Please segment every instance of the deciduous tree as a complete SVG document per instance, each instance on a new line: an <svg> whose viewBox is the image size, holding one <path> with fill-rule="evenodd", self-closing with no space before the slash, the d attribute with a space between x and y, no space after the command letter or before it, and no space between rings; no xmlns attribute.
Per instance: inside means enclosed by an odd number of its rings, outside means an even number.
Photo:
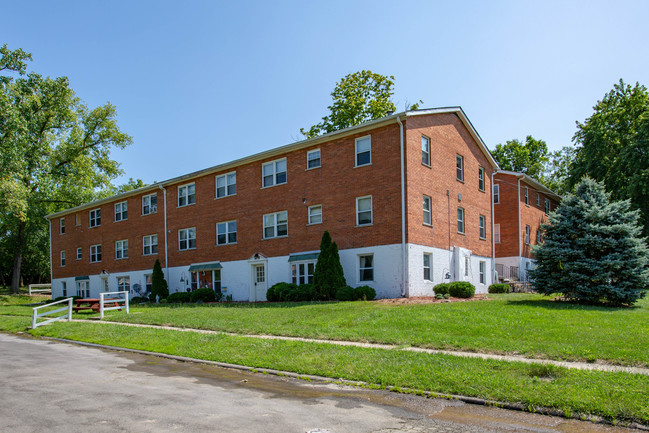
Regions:
<svg viewBox="0 0 649 433"><path fill-rule="evenodd" d="M524 143L517 139L509 140L504 144L498 144L492 154L498 163L501 169L523 173L538 180L542 180L544 169L544 165L549 161L547 144L542 140L534 139L531 135L527 135Z"/></svg>

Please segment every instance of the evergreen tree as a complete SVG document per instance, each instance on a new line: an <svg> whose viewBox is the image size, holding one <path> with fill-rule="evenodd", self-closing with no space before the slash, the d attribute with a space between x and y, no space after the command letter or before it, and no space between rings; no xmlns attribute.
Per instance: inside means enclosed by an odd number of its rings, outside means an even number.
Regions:
<svg viewBox="0 0 649 433"><path fill-rule="evenodd" d="M338 249L336 242L333 242L331 246L330 255L330 263L332 275L332 283L336 290L342 287L346 287L346 282L343 269L340 260Z"/></svg>
<svg viewBox="0 0 649 433"><path fill-rule="evenodd" d="M328 276L329 262L331 243L331 236L327 230L323 234L320 245L320 252L317 260L313 279L316 290L319 296L325 299L329 297L329 280Z"/></svg>
<svg viewBox="0 0 649 433"><path fill-rule="evenodd" d="M168 285L164 277L164 276L159 259L156 259L153 269L152 278L152 285L151 292L149 298L152 302L156 302L156 295L160 299L166 299L169 295Z"/></svg>
<svg viewBox="0 0 649 433"><path fill-rule="evenodd" d="M549 215L549 223L542 226L545 242L534 249L537 259L537 268L531 272L536 292L548 295L559 292L569 299L590 303L606 303L611 305L632 304L644 296L649 286L649 252L644 239L640 237L642 227L638 224L639 212L630 210L630 200L610 202L603 185L589 178L584 178L578 185L574 194L567 195L557 209Z"/></svg>

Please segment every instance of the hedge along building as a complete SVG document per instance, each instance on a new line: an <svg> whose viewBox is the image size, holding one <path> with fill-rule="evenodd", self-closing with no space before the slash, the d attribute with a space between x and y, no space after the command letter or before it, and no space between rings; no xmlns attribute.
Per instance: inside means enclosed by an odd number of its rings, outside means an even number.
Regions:
<svg viewBox="0 0 649 433"><path fill-rule="evenodd" d="M160 259L171 293L206 286L232 296L234 300L264 301L267 288L282 281L311 282L322 232L327 229L338 245L347 283L352 286L368 285L376 289L378 297L433 295L434 284L458 280L473 282L479 292L485 292L493 276L491 175L498 166L461 108L455 107L404 112L274 149L49 215L50 227L53 296L97 296L100 291L128 290L134 295L143 293L149 284L154 260Z"/></svg>
<svg viewBox="0 0 649 433"><path fill-rule="evenodd" d="M533 178L523 173L507 171L498 171L494 176L494 233L496 270L500 279L506 279L528 281L528 272L535 267L535 257L531 248L542 241L541 223L547 222L549 213L557 207L561 197Z"/></svg>

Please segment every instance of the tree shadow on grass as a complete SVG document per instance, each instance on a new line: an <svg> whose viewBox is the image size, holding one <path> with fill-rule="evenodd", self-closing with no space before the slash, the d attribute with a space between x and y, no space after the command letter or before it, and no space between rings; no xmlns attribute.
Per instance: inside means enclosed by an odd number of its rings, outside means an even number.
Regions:
<svg viewBox="0 0 649 433"><path fill-rule="evenodd" d="M549 297L545 299L514 299L506 301L506 305L540 308L544 308L550 310L562 310L597 311L611 313L611 312L639 310L644 307L639 305L627 306L608 306L604 304L592 304L563 300L553 297Z"/></svg>

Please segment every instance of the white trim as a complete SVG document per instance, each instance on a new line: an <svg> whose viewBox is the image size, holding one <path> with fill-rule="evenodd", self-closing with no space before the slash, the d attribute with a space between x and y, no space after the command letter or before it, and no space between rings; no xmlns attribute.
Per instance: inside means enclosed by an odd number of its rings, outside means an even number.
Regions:
<svg viewBox="0 0 649 433"><path fill-rule="evenodd" d="M197 236L196 227L192 227L188 228L178 229L178 250L181 251L193 250L196 249ZM181 232L185 232L186 239L184 240L187 244L187 248L181 248ZM192 238L194 241L194 247L190 247ZM193 238L189 235L193 233Z"/></svg>
<svg viewBox="0 0 649 433"><path fill-rule="evenodd" d="M92 263L97 263L101 262L103 258L102 245L103 244L93 244L95 245L90 245L89 250L90 248L89 262ZM93 247L95 248L95 252L94 257L95 255L95 260L93 260ZM101 256L100 257L97 261L97 256ZM97 253L97 246L99 251Z"/></svg>
<svg viewBox="0 0 649 433"><path fill-rule="evenodd" d="M155 192L155 193L143 195L141 198L141 214L142 216L157 213L157 192ZM148 203L149 211L150 212L145 213L144 210L145 206L144 202L145 198L149 198L149 205ZM155 197L156 201L155 210L151 210L152 208L151 201L151 197Z"/></svg>
<svg viewBox="0 0 649 433"><path fill-rule="evenodd" d="M264 214L262 217L263 239L271 239L288 237L288 211L286 210ZM285 214L286 223L286 234L282 235L278 235L279 219L280 214ZM266 218L271 216L273 217L273 224L266 226ZM273 228L273 236L266 236L266 228Z"/></svg>
<svg viewBox="0 0 649 433"><path fill-rule="evenodd" d="M278 159L266 162L261 165L262 174L261 183L261 188L263 189L285 184L287 184L288 178L287 173L288 169L287 158L283 157ZM277 182L277 177L279 173L284 173L285 179L283 182ZM265 175L264 170L268 166L272 166L272 174L269 175ZM272 176L272 184L266 185L264 181L266 176ZM284 162L284 171L277 171L277 163Z"/></svg>
<svg viewBox="0 0 649 433"><path fill-rule="evenodd" d="M230 172L218 175L215 176L215 199L218 199L236 195L237 184L236 175L236 170ZM219 187L218 182L220 178L224 178L224 184L223 189L224 187L225 194L220 196L218 194ZM232 184L228 184L228 178L232 175L234 175L234 186L235 192L229 195L229 188Z"/></svg>
<svg viewBox="0 0 649 433"><path fill-rule="evenodd" d="M191 182L181 185L177 185L177 207L184 207L196 204L196 191L195 182ZM182 196L186 201L186 203L181 205L180 202L181 198L181 188L186 188L187 193ZM189 187L194 186L194 190L193 194L189 194ZM189 197L193 197L193 202L190 203Z"/></svg>
<svg viewBox="0 0 649 433"><path fill-rule="evenodd" d="M372 195L366 195L368 196L357 197L356 200L356 227L368 226L373 224L374 220L373 215L373 200ZM370 222L368 223L362 223L361 225L359 218L359 212L368 212L367 210L359 211L359 200L367 199L368 197L370 200L370 207L369 211L370 215Z"/></svg>
<svg viewBox="0 0 649 433"><path fill-rule="evenodd" d="M309 151L307 151L306 156L306 170L310 170L314 169L321 168L322 164L322 153L320 148L316 148L318 149L313 149ZM309 163L310 161L309 156L317 151L318 153L318 158L317 158L319 161L318 165L313 167L309 167Z"/></svg>
<svg viewBox="0 0 649 433"><path fill-rule="evenodd" d="M230 220L228 221L216 222L216 244L217 246L237 244L238 240L238 227L237 220ZM219 225L225 225L225 242L219 244ZM231 232L235 234L235 241L231 242L229 241ZM235 228L234 232L229 231L230 226L231 222L235 224Z"/></svg>
<svg viewBox="0 0 649 433"><path fill-rule="evenodd" d="M101 226L101 208L94 208L96 209L89 210L89 228L93 228ZM94 212L95 214L95 218L91 217ZM94 226L92 223L94 218L95 222ZM97 216L96 212L99 212L99 216ZM99 222L97 224L97 220L98 218Z"/></svg>
<svg viewBox="0 0 649 433"><path fill-rule="evenodd" d="M307 215L308 223L307 225L323 224L323 208L321 204L316 204L318 205L313 205L308 207ZM320 217L320 221L316 222L312 222L311 220L312 216L318 216ZM312 210L316 209L314 208L320 208L320 210L319 214L312 215Z"/></svg>
<svg viewBox="0 0 649 433"><path fill-rule="evenodd" d="M142 255L145 256L157 255L158 253L158 234L152 234L148 235L143 235L142 238ZM145 239L149 238L149 243L148 247L150 252L146 253L145 249L147 246L145 240ZM153 248L154 244L156 248L156 252L153 252ZM153 239L155 236L155 244L153 243Z"/></svg>
<svg viewBox="0 0 649 433"><path fill-rule="evenodd" d="M373 164L372 163L372 149L371 134L369 134L355 139L355 146L354 163L354 167L361 167L369 165ZM361 153L369 152L369 162L362 164L358 164L358 157L359 153L358 148L359 141L363 141L364 140L369 140L369 151L364 151Z"/></svg>
<svg viewBox="0 0 649 433"><path fill-rule="evenodd" d="M115 241L115 260L122 260L127 259L129 258L128 253L128 239L122 239L124 240L119 240ZM119 252L121 252L121 257L117 257Z"/></svg>
<svg viewBox="0 0 649 433"><path fill-rule="evenodd" d="M114 203L114 218L113 222L119 222L123 221L128 220L128 202L126 200ZM121 209L118 213L117 207L120 206ZM117 219L118 214L120 215L120 219ZM126 216L123 215L126 214Z"/></svg>

